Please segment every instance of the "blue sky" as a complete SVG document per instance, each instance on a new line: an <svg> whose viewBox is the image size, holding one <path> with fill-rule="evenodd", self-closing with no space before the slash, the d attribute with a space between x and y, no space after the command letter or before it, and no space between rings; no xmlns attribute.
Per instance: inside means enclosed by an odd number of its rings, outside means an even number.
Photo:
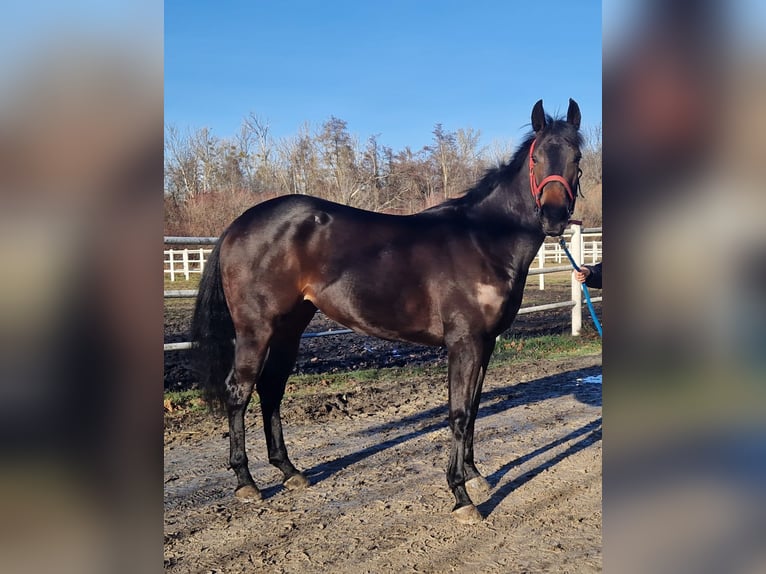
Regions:
<svg viewBox="0 0 766 574"><path fill-rule="evenodd" d="M306 121L314 129L332 115L347 120L349 131L363 140L377 133L382 143L399 150L408 145L415 150L429 143L436 122L451 130L470 127L481 130L484 146L495 140L516 142L527 131L531 109L537 99L543 98L547 112L564 113L570 96L579 102L585 127L601 123L601 3L596 1L540 0L536 2L465 0L459 2L422 0L352 1L238 1L216 2L168 0L165 5L165 121L182 129L208 127L219 137L234 136L243 118L251 112L268 121L275 137L293 136Z"/></svg>

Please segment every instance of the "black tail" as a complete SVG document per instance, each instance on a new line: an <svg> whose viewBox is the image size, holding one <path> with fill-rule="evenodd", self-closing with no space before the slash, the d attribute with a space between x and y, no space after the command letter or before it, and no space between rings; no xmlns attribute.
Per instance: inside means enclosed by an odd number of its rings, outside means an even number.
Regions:
<svg viewBox="0 0 766 574"><path fill-rule="evenodd" d="M199 378L199 383L203 391L203 396L212 411L216 411L218 406L224 411L226 404L226 379L232 367L234 359L234 346L232 342L235 335L234 327L224 294L221 276L219 254L224 235L222 235L209 257L200 282L191 328L192 348L192 364Z"/></svg>

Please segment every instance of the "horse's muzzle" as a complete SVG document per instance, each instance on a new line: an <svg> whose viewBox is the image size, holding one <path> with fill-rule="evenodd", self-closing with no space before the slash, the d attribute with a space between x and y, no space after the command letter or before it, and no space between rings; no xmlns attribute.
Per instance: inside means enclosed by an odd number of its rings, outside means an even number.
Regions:
<svg viewBox="0 0 766 574"><path fill-rule="evenodd" d="M540 211L540 220L543 232L549 236L558 236L562 234L569 224L570 215L566 207L556 207L544 205Z"/></svg>
<svg viewBox="0 0 766 574"><path fill-rule="evenodd" d="M562 235L567 228L568 222L559 223L551 224L546 225L545 222L542 226L543 231L547 236L556 237Z"/></svg>

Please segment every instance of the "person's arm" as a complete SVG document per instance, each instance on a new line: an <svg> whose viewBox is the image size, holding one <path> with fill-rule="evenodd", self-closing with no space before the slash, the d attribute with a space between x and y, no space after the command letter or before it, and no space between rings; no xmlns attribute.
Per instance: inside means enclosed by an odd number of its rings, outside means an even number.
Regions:
<svg viewBox="0 0 766 574"><path fill-rule="evenodd" d="M602 263L600 262L594 266L588 265L582 266L589 271L585 279L585 283L588 287L602 289Z"/></svg>

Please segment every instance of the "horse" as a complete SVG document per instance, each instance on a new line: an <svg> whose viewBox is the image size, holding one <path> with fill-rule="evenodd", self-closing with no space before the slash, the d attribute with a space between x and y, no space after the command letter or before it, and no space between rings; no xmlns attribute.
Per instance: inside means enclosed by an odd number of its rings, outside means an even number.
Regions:
<svg viewBox="0 0 766 574"><path fill-rule="evenodd" d="M269 462L283 473L283 487L296 490L310 485L308 480L290 461L283 435L279 406L297 357L301 335L317 311L357 332L385 339L446 347L448 356L449 426L452 436L446 481L456 500L452 513L460 523L475 523L483 519L468 491L476 498L488 496L491 488L474 463L474 429L485 373L498 336L510 327L519 309L529 268L546 236L561 236L574 210L579 183L582 137L579 131L581 116L578 104L570 98L566 118L548 116L540 99L532 108L531 131L507 163L488 170L477 184L463 195L412 215L392 215L362 210L307 195L286 195L257 204L240 215L222 234L210 256L201 279L192 322L192 347L205 399L228 417L230 448L229 464L237 478L236 498L259 501L262 497L249 471L245 445L244 413L255 389L259 395Z"/></svg>

